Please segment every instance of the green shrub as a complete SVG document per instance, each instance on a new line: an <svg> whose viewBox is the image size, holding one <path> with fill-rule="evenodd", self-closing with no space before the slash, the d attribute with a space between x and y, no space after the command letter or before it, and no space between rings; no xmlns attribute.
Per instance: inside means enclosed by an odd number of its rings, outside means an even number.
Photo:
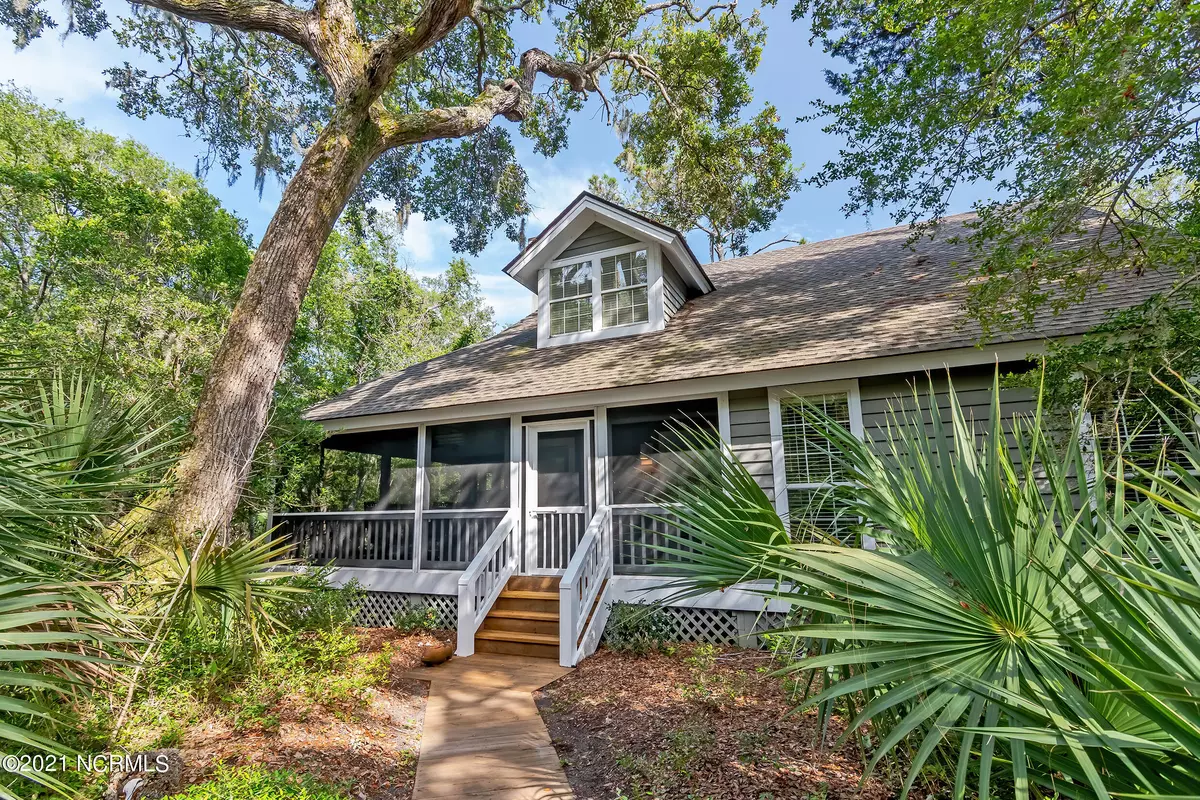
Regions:
<svg viewBox="0 0 1200 800"><path fill-rule="evenodd" d="M667 613L658 606L618 601L612 604L604 635L605 644L612 650L640 655L663 649L665 644L673 638L673 630Z"/></svg>
<svg viewBox="0 0 1200 800"><path fill-rule="evenodd" d="M433 606L422 603L414 603L397 611L393 619L393 627L403 632L412 632L420 630L433 630L441 627L438 611Z"/></svg>
<svg viewBox="0 0 1200 800"><path fill-rule="evenodd" d="M297 703L347 709L365 703L371 690L387 677L391 660L391 649L371 654L360 653L360 642L351 625L362 590L355 584L335 588L328 584L328 570L321 569L291 576L283 583L306 590L302 604L282 603L267 610L280 624L254 638L248 628L236 630L236 636L218 626L180 625L168 631L143 682L149 692L134 708L132 722L125 731L138 731L136 744L180 737L182 728L209 712L223 715L237 730L271 730L278 726L282 702Z"/></svg>
<svg viewBox="0 0 1200 800"><path fill-rule="evenodd" d="M176 800L345 800L351 796L337 787L317 781L311 777L284 770L269 771L259 767L229 767L219 764L212 779L192 786L180 793L170 796Z"/></svg>
<svg viewBox="0 0 1200 800"><path fill-rule="evenodd" d="M286 630L299 631L332 630L353 625L365 593L356 579L341 586L330 585L329 578L336 567L328 565L309 569L294 574L280 584L305 590L303 600L268 604L268 611Z"/></svg>

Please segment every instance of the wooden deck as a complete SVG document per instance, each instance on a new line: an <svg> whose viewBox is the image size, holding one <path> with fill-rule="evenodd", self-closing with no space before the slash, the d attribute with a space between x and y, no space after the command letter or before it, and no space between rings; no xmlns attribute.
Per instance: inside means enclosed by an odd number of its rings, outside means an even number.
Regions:
<svg viewBox="0 0 1200 800"><path fill-rule="evenodd" d="M546 659L480 653L466 658L455 658L442 666L408 672L411 677L430 682L413 800L433 800L437 798L485 798L497 800L569 800L573 795L547 731L533 701L531 692L569 671Z"/></svg>

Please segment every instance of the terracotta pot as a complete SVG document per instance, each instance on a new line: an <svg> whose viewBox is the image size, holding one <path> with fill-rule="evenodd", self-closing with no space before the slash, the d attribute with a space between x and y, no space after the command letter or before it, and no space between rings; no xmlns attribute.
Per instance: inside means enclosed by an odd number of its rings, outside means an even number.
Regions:
<svg viewBox="0 0 1200 800"><path fill-rule="evenodd" d="M432 666L444 663L453 655L453 647L448 644L435 644L422 646L421 657L424 664L428 666Z"/></svg>

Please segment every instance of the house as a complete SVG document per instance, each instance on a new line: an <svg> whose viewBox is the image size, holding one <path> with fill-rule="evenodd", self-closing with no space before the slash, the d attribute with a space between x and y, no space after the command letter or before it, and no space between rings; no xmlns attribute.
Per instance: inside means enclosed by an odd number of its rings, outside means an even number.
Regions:
<svg viewBox="0 0 1200 800"><path fill-rule="evenodd" d="M1079 335L1102 321L1111 307L1134 304L1159 287L1153 277L1112 283L1108 291L1024 331L979 346L980 330L962 312L963 287L956 276L971 253L954 240L968 217L949 217L936 237L907 247L908 228L891 228L701 265L679 232L584 192L503 270L537 296L537 312L486 341L355 387L312 408L306 416L325 427L327 448L375 454L380 460L379 499L372 511L276 515L275 520L314 562L335 562L341 582L355 577L368 591L367 608L385 625L393 612L419 599L458 624L458 653L517 652L553 657L570 666L595 649L613 600L659 600L667 594L652 545L664 542L662 523L651 520L646 472L655 440L667 421L684 414L708 420L761 483L785 518L803 517L838 534L842 518L827 490L840 479L820 441L796 412L797 397L808 397L860 435L873 436L890 403L901 402L933 372L944 388L947 369L969 413L981 421L990 414L990 379L996 366L1019 369L1051 339ZM681 632L700 638L725 639L752 633L764 602L754 593L734 590L692 599L668 609ZM1005 389L1001 401L1005 417L1031 406L1027 392Z"/></svg>

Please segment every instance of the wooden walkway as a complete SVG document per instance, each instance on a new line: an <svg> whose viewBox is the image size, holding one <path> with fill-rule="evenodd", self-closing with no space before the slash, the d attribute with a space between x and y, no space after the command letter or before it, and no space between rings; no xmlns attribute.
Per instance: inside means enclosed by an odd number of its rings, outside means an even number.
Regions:
<svg viewBox="0 0 1200 800"><path fill-rule="evenodd" d="M571 800L573 796L558 757L532 698L532 692L569 671L547 659L477 653L469 658L456 658L438 667L410 671L408 676L431 683L427 702L413 800L434 800L440 798L465 798L497 800Z"/></svg>

